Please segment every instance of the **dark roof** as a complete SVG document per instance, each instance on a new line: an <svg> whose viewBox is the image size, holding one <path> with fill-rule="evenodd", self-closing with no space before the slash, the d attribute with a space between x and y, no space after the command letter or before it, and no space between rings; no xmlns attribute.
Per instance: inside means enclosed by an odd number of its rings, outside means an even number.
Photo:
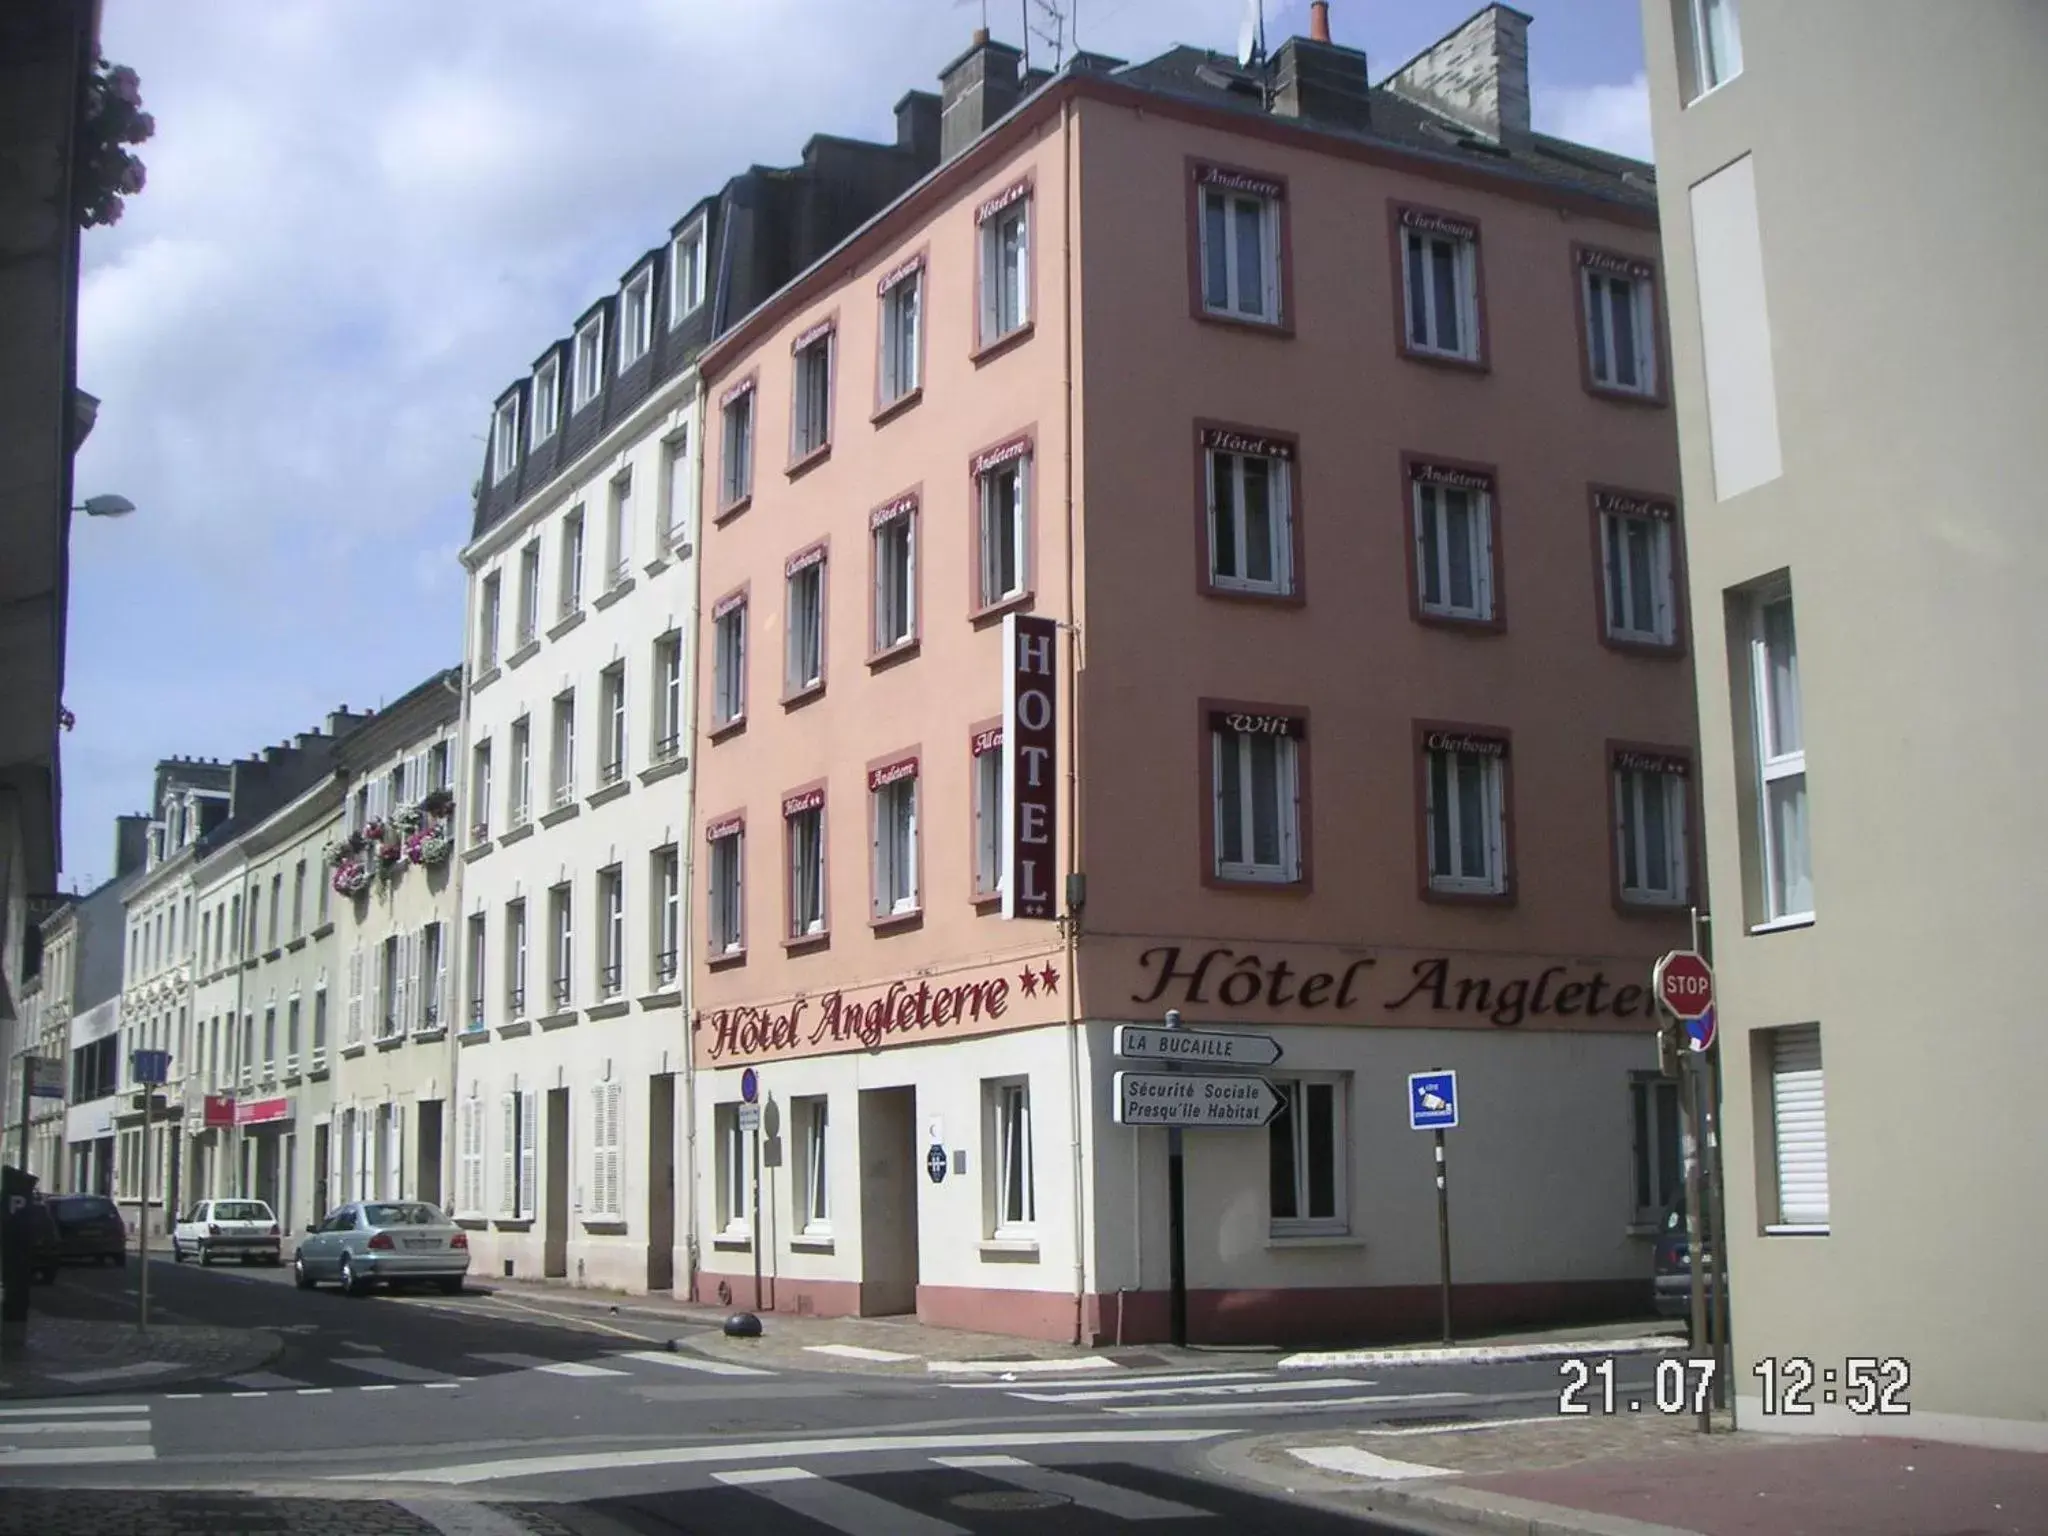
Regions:
<svg viewBox="0 0 2048 1536"><path fill-rule="evenodd" d="M1539 133L1505 146L1487 140L1451 118L1381 86L1369 91L1370 128L1306 119L1300 126L1334 137L1390 147L1430 159L1537 182L1654 211L1657 201L1651 165ZM1119 83L1253 117L1270 118L1259 95L1229 88L1228 78L1247 74L1233 56L1181 45L1151 60L1113 72Z"/></svg>

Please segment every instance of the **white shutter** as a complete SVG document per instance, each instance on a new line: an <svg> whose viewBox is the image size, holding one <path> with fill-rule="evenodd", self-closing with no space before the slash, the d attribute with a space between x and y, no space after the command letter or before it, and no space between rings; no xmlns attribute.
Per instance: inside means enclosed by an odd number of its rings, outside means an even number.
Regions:
<svg viewBox="0 0 2048 1536"><path fill-rule="evenodd" d="M359 945L348 956L347 1030L344 1043L351 1046L361 1045L363 1036L363 1008L364 956Z"/></svg>
<svg viewBox="0 0 2048 1536"><path fill-rule="evenodd" d="M502 1111L501 1196L499 1204L500 1215L514 1219L519 1215L518 1177L519 1093L511 1092L501 1097Z"/></svg>
<svg viewBox="0 0 2048 1536"><path fill-rule="evenodd" d="M449 1018L448 980L449 972L449 935L447 925L438 923L435 927L437 942L434 947L435 963L429 999L432 1009L431 1022L446 1026Z"/></svg>
<svg viewBox="0 0 2048 1536"><path fill-rule="evenodd" d="M518 1176L520 1203L518 1215L531 1220L537 1213L537 1195L535 1180L537 1158L539 1094L527 1090L520 1095L521 1115Z"/></svg>
<svg viewBox="0 0 2048 1536"><path fill-rule="evenodd" d="M423 998L421 989L424 943L425 935L423 930L407 937L407 1010L401 1021L401 1032L410 1032L420 1027L424 1020Z"/></svg>
<svg viewBox="0 0 2048 1536"><path fill-rule="evenodd" d="M1829 1219L1825 1098L1819 1025L1802 1025L1775 1030L1772 1045L1772 1102L1776 1150L1779 1222L1785 1225L1825 1226Z"/></svg>
<svg viewBox="0 0 2048 1536"><path fill-rule="evenodd" d="M607 1085L606 1102L606 1158L605 1209L615 1218L623 1217L623 1202L621 1112L623 1083L614 1082Z"/></svg>
<svg viewBox="0 0 2048 1536"><path fill-rule="evenodd" d="M386 1198L395 1200L404 1198L404 1109L402 1104L393 1103L389 1107L389 1117L387 1125L386 1182Z"/></svg>
<svg viewBox="0 0 2048 1536"><path fill-rule="evenodd" d="M380 944L371 950L368 956L367 1007L371 1037L380 1039L384 1036L384 1028L382 1007L383 963L383 946Z"/></svg>

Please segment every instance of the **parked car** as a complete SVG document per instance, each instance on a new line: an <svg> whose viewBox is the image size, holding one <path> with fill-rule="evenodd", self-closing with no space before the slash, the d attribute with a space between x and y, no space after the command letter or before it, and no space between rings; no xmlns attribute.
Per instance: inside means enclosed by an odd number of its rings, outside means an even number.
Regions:
<svg viewBox="0 0 2048 1536"><path fill-rule="evenodd" d="M362 1295L377 1283L430 1282L449 1294L461 1292L470 1262L467 1234L436 1206L420 1201L351 1202L338 1208L303 1236L294 1255L294 1278L302 1290L327 1280L337 1283L345 1295Z"/></svg>
<svg viewBox="0 0 2048 1536"><path fill-rule="evenodd" d="M45 1202L58 1233L58 1251L60 1259L89 1261L98 1264L126 1265L127 1229L115 1202L102 1195L70 1193L47 1196Z"/></svg>
<svg viewBox="0 0 2048 1536"><path fill-rule="evenodd" d="M246 1199L201 1200L173 1228L171 1245L174 1261L182 1263L195 1254L202 1266L210 1265L215 1258L235 1257L245 1264L258 1261L274 1266L281 1262L281 1229L271 1208L265 1201Z"/></svg>
<svg viewBox="0 0 2048 1536"><path fill-rule="evenodd" d="M1692 1271L1685 1201L1681 1198L1668 1208L1662 1220L1654 1251L1654 1297L1656 1313L1661 1317L1689 1319L1691 1307ZM1711 1305L1714 1274L1710 1269L1707 1276L1707 1294ZM1711 1263L1711 1250L1703 1250L1703 1256Z"/></svg>
<svg viewBox="0 0 2048 1536"><path fill-rule="evenodd" d="M31 1283L50 1283L56 1281L61 1255L61 1232L43 1196L33 1195L30 1202L30 1220L32 1227L31 1250Z"/></svg>

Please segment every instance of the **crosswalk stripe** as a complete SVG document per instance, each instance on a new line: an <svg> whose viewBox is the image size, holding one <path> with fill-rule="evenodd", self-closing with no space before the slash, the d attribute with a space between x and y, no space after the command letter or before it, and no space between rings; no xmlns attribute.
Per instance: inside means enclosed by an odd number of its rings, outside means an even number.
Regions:
<svg viewBox="0 0 2048 1536"><path fill-rule="evenodd" d="M1210 1385L1119 1388L1061 1392L1013 1391L1011 1395L1022 1399L1052 1403L1121 1401L1152 1397L1227 1397L1279 1393L1304 1393L1333 1388L1357 1388L1375 1385L1369 1379L1335 1378L1326 1380L1303 1379L1236 1382Z"/></svg>
<svg viewBox="0 0 2048 1536"><path fill-rule="evenodd" d="M617 1369L574 1361L559 1361L513 1352L470 1352L467 1357L515 1369L533 1370L568 1377L615 1377L631 1374Z"/></svg>
<svg viewBox="0 0 2048 1536"><path fill-rule="evenodd" d="M29 1417L38 1418L77 1417L96 1415L130 1415L149 1412L148 1404L40 1405L0 1408L0 1420Z"/></svg>
<svg viewBox="0 0 2048 1536"><path fill-rule="evenodd" d="M377 1356L337 1357L331 1363L373 1375L386 1377L396 1381L421 1382L447 1381L452 1379L451 1374Z"/></svg>
<svg viewBox="0 0 2048 1536"><path fill-rule="evenodd" d="M1140 1375L1119 1379L1117 1389L1141 1390L1155 1386L1208 1383L1271 1378L1273 1373L1258 1371L1217 1372L1202 1371L1182 1374ZM1022 1384L1043 1392L1072 1388L1101 1388L1105 1384L1102 1377L1083 1377L1069 1380L1028 1382L1000 1381L943 1382L950 1391L1016 1392Z"/></svg>
<svg viewBox="0 0 2048 1536"><path fill-rule="evenodd" d="M938 1465L977 1472L1020 1489L1060 1496L1077 1505L1121 1519L1135 1521L1208 1517L1212 1512L1061 1470L1039 1466L1007 1454L932 1458Z"/></svg>
<svg viewBox="0 0 2048 1536"><path fill-rule="evenodd" d="M1108 1406L1102 1411L1123 1416L1146 1416L1284 1413L1298 1414L1328 1412L1367 1406L1382 1408L1412 1404L1467 1399L1473 1394L1455 1392L1411 1394L1372 1394L1284 1401L1211 1401L1195 1403L1162 1403L1127 1406Z"/></svg>
<svg viewBox="0 0 2048 1536"><path fill-rule="evenodd" d="M223 1378L229 1385L262 1391L300 1388L310 1384L302 1380L267 1371L258 1371Z"/></svg>
<svg viewBox="0 0 2048 1536"><path fill-rule="evenodd" d="M675 1354L659 1351L646 1350L617 1352L614 1357L658 1364L715 1375L732 1376L771 1376L773 1371L690 1355Z"/></svg>
<svg viewBox="0 0 2048 1536"><path fill-rule="evenodd" d="M144 1462L155 1460L154 1447L147 1445L51 1448L28 1450L0 1449L0 1467L50 1466Z"/></svg>
<svg viewBox="0 0 2048 1536"><path fill-rule="evenodd" d="M860 1489L824 1479L794 1465L713 1473L713 1481L744 1490L847 1536L973 1536L967 1529L923 1514Z"/></svg>
<svg viewBox="0 0 2048 1536"><path fill-rule="evenodd" d="M16 1435L78 1435L100 1433L122 1433L149 1432L151 1422L146 1418L138 1420L120 1420L96 1418L52 1421L12 1421L0 1426L0 1444L6 1437Z"/></svg>

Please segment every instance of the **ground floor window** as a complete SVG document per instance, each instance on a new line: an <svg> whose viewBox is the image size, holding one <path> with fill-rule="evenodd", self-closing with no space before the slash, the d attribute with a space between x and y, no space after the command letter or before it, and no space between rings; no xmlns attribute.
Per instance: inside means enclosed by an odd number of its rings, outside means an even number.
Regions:
<svg viewBox="0 0 2048 1536"><path fill-rule="evenodd" d="M803 1234L812 1238L831 1235L828 1141L828 1099L823 1096L795 1098L791 1103L800 1161L796 1172Z"/></svg>
<svg viewBox="0 0 2048 1536"><path fill-rule="evenodd" d="M985 1084L984 1109L988 1130L987 1165L992 1172L989 1229L994 1238L1030 1236L1035 1230L1036 1213L1032 1123L1029 1081L1023 1079L993 1081Z"/></svg>
<svg viewBox="0 0 2048 1536"><path fill-rule="evenodd" d="M1825 1234L1830 1221L1826 1104L1820 1026L1813 1023L1757 1032L1753 1037L1767 1054L1771 1096L1771 1165L1775 1171L1776 1220L1767 1224L1767 1232Z"/></svg>
<svg viewBox="0 0 2048 1536"><path fill-rule="evenodd" d="M1683 1177L1679 1085L1673 1080L1645 1073L1630 1078L1632 1138L1634 1224L1644 1225L1656 1222L1683 1195Z"/></svg>
<svg viewBox="0 0 2048 1536"><path fill-rule="evenodd" d="M1339 1233L1349 1230L1345 1173L1348 1150L1345 1114L1349 1083L1343 1079L1296 1078L1277 1081L1285 1105L1269 1124L1269 1185L1271 1229L1275 1236Z"/></svg>
<svg viewBox="0 0 2048 1536"><path fill-rule="evenodd" d="M716 1142L717 1218L725 1236L745 1240L751 1233L750 1139L739 1123L739 1103L717 1104L714 1109L714 1126Z"/></svg>

